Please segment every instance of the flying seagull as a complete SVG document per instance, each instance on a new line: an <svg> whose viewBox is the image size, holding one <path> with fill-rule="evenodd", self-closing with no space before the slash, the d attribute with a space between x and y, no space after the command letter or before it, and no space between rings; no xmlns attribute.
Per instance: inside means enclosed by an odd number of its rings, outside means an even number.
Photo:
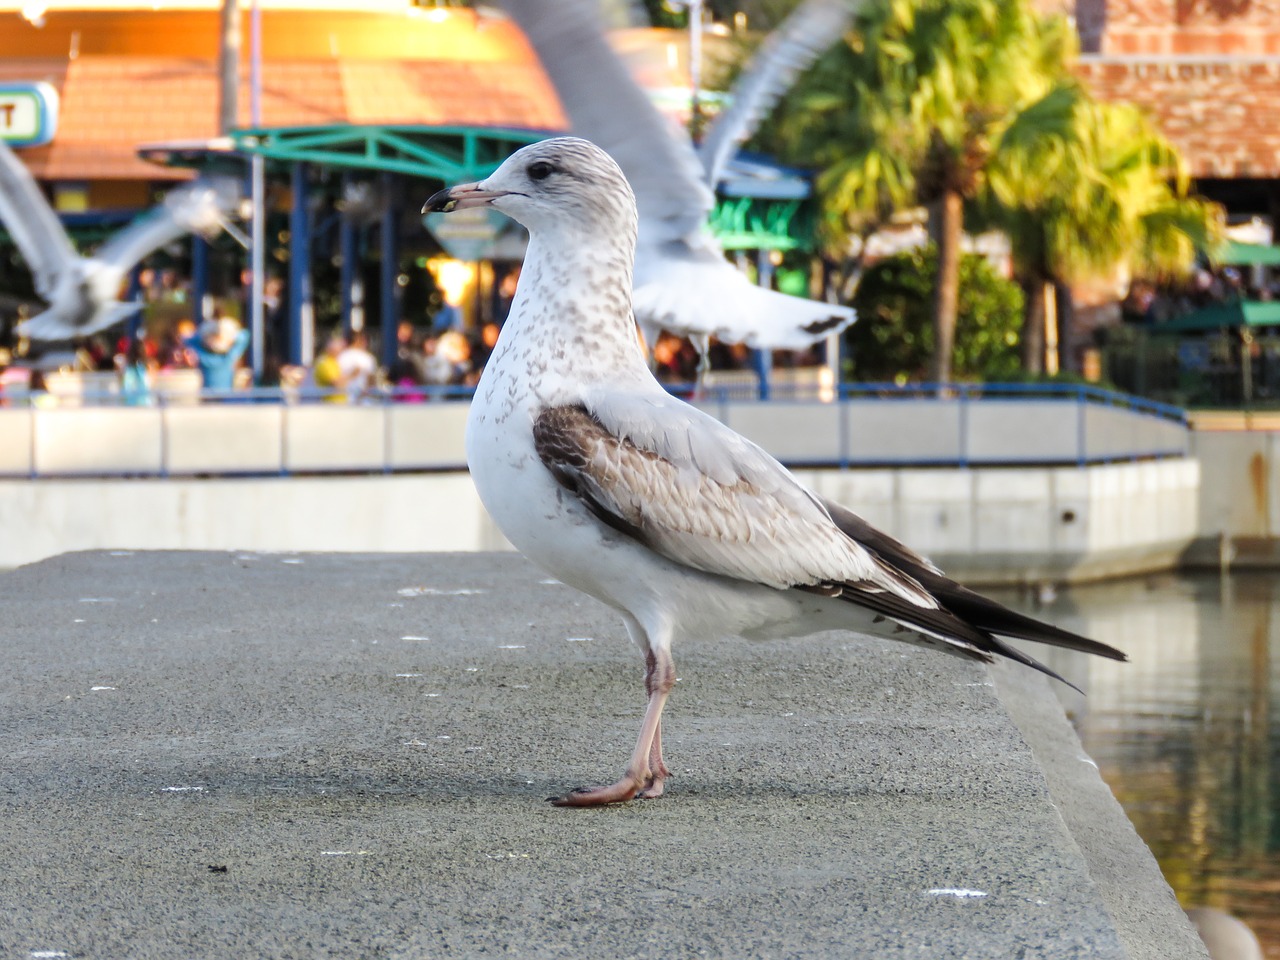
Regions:
<svg viewBox="0 0 1280 960"><path fill-rule="evenodd" d="M1122 652L1017 613L949 580L930 562L845 509L805 488L775 458L719 422L668 394L652 376L633 331L631 299L637 220L635 197L621 169L603 150L584 140L560 137L521 148L484 181L443 190L428 199L423 212L490 206L521 222L531 235L512 309L476 390L465 433L468 465L483 503L511 543L558 578L618 610L646 662L647 709L631 760L618 782L553 798L559 806L587 806L660 796L669 773L661 752L661 713L675 679L672 645L695 636L795 637L833 628L871 633L985 662L1004 655L1055 677L1054 672L999 638L1011 636L1125 660Z"/></svg>
<svg viewBox="0 0 1280 960"><path fill-rule="evenodd" d="M203 178L170 192L162 204L114 234L90 256L80 257L26 166L0 141L0 219L28 264L37 293L49 304L45 310L18 326L18 334L37 340L63 340L92 334L122 321L139 309L139 304L118 302L117 295L130 270L149 253L191 232L208 234L224 228L244 244L245 238L227 219L240 200L240 183L231 177Z"/></svg>
<svg viewBox="0 0 1280 960"><path fill-rule="evenodd" d="M577 0L500 0L532 43L569 117L573 133L596 142L618 162L635 190L640 219L635 269L634 316L651 347L660 329L691 338L705 360L709 338L765 349L803 349L847 327L856 318L853 309L775 292L754 285L727 261L706 223L714 204L714 189L725 165L795 74L838 38L852 16L852 0L808 0L778 30L740 80L732 106L708 132L702 159L688 137L659 113L609 46L593 9Z"/></svg>

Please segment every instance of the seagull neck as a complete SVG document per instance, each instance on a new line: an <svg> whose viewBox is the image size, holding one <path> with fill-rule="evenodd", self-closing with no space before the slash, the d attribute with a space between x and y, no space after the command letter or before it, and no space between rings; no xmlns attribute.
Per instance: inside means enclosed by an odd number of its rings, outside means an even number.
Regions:
<svg viewBox="0 0 1280 960"><path fill-rule="evenodd" d="M529 243L511 316L517 325L523 328L522 335L550 339L558 345L548 360L563 360L575 366L579 360L591 356L590 369L614 376L633 367L648 371L637 335L631 307L633 246L598 242L591 238L540 238L534 234Z"/></svg>

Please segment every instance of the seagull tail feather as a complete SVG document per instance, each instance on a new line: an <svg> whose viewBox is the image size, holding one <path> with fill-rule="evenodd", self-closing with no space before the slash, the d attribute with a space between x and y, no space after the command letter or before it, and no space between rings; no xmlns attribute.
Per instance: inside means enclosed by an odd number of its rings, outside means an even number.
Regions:
<svg viewBox="0 0 1280 960"><path fill-rule="evenodd" d="M1041 643L1121 661L1128 661L1127 655L1118 649L1017 612L944 578L939 578L945 581L947 588L937 584L928 584L942 603L954 613L984 631L1002 636Z"/></svg>
<svg viewBox="0 0 1280 960"><path fill-rule="evenodd" d="M996 652L1062 680L1056 673L997 638L1004 637L1035 642L1127 662L1127 655L1118 649L1017 612L959 584L944 575L926 559L838 504L823 499L823 504L836 524L848 535L876 554L883 562L913 578L957 619L991 637Z"/></svg>

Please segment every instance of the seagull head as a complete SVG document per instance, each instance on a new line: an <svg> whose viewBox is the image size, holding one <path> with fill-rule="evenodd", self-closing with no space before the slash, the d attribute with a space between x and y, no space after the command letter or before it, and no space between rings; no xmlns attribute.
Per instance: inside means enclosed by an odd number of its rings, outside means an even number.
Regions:
<svg viewBox="0 0 1280 960"><path fill-rule="evenodd" d="M528 145L513 153L492 175L482 181L454 186L437 192L425 204L422 212L448 212L487 205L517 220L534 234L550 232L590 233L628 231L633 239L637 220L634 194L619 166L605 151L588 141L576 138L555 138Z"/></svg>

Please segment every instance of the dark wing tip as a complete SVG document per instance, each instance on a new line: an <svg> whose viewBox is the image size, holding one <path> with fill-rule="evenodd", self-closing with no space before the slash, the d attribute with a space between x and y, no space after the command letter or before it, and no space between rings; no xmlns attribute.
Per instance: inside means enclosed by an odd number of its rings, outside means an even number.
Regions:
<svg viewBox="0 0 1280 960"><path fill-rule="evenodd" d="M849 317L838 315L831 315L831 316L805 324L802 328L805 333L815 336L838 328L848 322Z"/></svg>

